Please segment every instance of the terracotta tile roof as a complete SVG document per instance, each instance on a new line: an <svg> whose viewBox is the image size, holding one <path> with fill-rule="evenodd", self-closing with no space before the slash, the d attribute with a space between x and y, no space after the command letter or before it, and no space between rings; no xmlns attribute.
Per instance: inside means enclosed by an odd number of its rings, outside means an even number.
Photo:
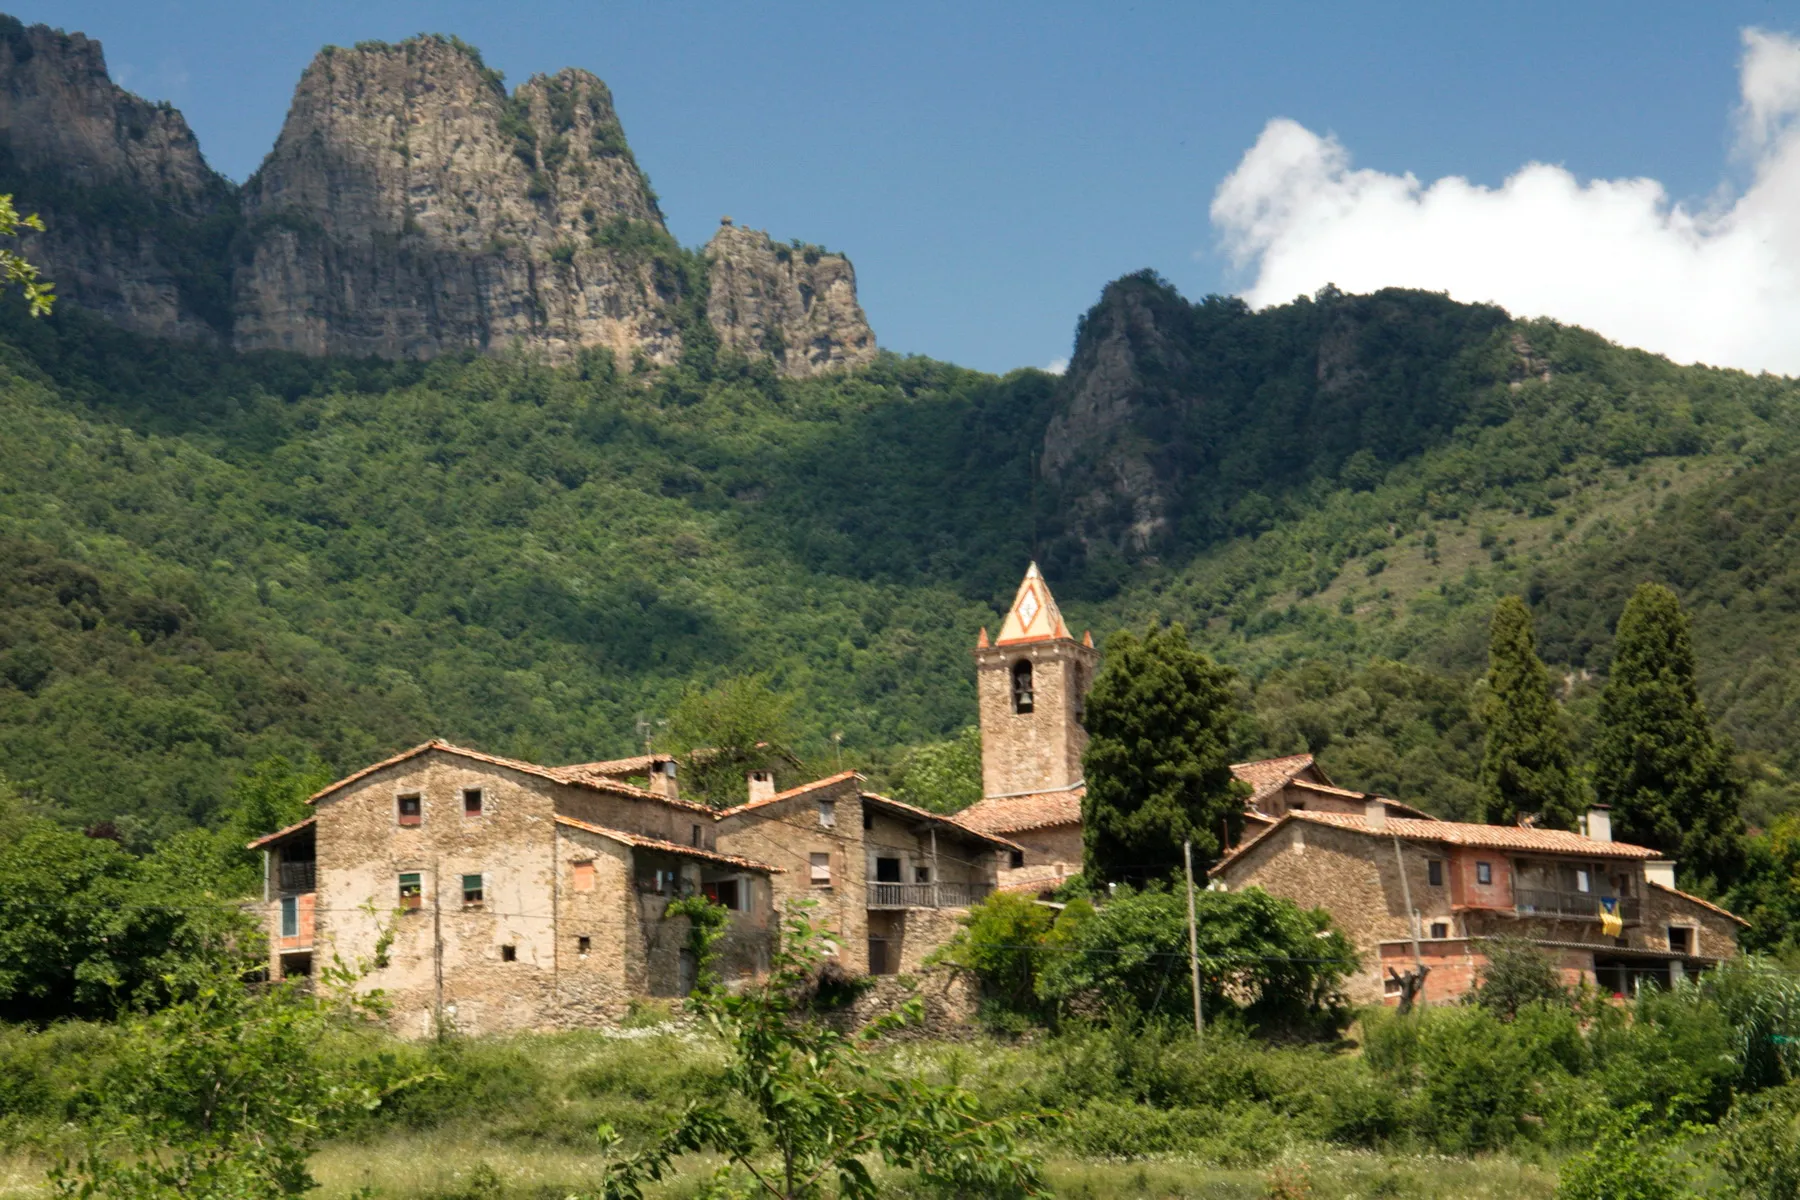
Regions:
<svg viewBox="0 0 1800 1200"><path fill-rule="evenodd" d="M314 816L303 820L282 829L255 839L246 845L246 849L256 849L285 838L290 835L313 824L318 819Z"/></svg>
<svg viewBox="0 0 1800 1200"><path fill-rule="evenodd" d="M566 777L554 769L531 763L488 754L452 744L442 739L433 739L364 768L329 785L307 799L309 804L315 804L322 799L381 770L434 750L498 766L557 783L641 799L690 811L712 813L711 809L692 802L668 798L632 785L605 778Z"/></svg>
<svg viewBox="0 0 1800 1200"><path fill-rule="evenodd" d="M654 765L675 761L675 756L668 754L646 754L626 758L574 764L548 768L554 774L576 780L594 777L618 779L627 776L648 774Z"/></svg>
<svg viewBox="0 0 1800 1200"><path fill-rule="evenodd" d="M1283 786L1307 768L1318 770L1312 754L1298 754L1282 757L1232 764L1230 768L1236 778L1251 785L1253 792L1249 800L1251 804Z"/></svg>
<svg viewBox="0 0 1800 1200"><path fill-rule="evenodd" d="M874 793L862 792L861 796L863 800L904 813L914 818L951 828L960 833L1001 848L1013 851L1023 851L1024 848L1009 840L983 829L979 829L963 822L960 814L949 815L933 812Z"/></svg>
<svg viewBox="0 0 1800 1200"><path fill-rule="evenodd" d="M1467 847L1510 851L1580 855L1594 857L1646 860L1660 857L1657 851L1621 842L1601 842L1567 831L1393 817L1387 818L1383 830L1372 829L1364 815L1293 810L1276 822L1276 829L1292 821L1326 825L1379 838L1395 837ZM1247 842L1222 858L1210 873L1219 872L1270 835L1266 833L1252 842Z"/></svg>
<svg viewBox="0 0 1800 1200"><path fill-rule="evenodd" d="M1079 824L1084 786L1055 791L984 799L956 814L957 820L969 828L984 832L999 834L1015 833L1060 825Z"/></svg>
<svg viewBox="0 0 1800 1200"><path fill-rule="evenodd" d="M557 824L582 830L634 848L642 848L767 873L786 873L785 869L742 857L597 825L560 814L554 818Z"/></svg>
<svg viewBox="0 0 1800 1200"><path fill-rule="evenodd" d="M1317 793L1331 795L1364 803L1373 800L1379 802L1392 813L1421 820L1438 820L1432 814L1388 797L1341 788L1334 785L1319 784L1309 780L1291 779L1283 785Z"/></svg>
<svg viewBox="0 0 1800 1200"><path fill-rule="evenodd" d="M761 799L721 810L708 810L718 819L733 816L791 799L854 779L859 781L863 778L856 771L845 771L798 786Z"/></svg>
<svg viewBox="0 0 1800 1200"><path fill-rule="evenodd" d="M1699 897L1652 880L1647 880L1650 885L1672 894L1701 907L1731 920L1746 928L1750 928L1750 922L1713 903Z"/></svg>

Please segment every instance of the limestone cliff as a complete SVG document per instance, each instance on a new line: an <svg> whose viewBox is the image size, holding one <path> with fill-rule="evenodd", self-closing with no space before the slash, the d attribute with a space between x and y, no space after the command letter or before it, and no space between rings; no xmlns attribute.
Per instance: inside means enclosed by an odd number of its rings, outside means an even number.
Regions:
<svg viewBox="0 0 1800 1200"><path fill-rule="evenodd" d="M876 356L876 341L857 299L854 269L848 259L813 246L776 243L763 232L736 226L726 217L706 248L709 288L706 312L723 348L753 357L768 355L784 376L803 377L864 364Z"/></svg>
<svg viewBox="0 0 1800 1200"><path fill-rule="evenodd" d="M234 188L207 166L182 115L166 105L154 105L117 87L109 78L99 41L0 16L0 192L11 192L22 211L39 213L47 230L24 237L21 249L55 283L59 298L97 312L135 331L164 336L220 338L230 323L223 277L227 248L235 223Z"/></svg>
<svg viewBox="0 0 1800 1200"><path fill-rule="evenodd" d="M304 74L275 148L244 191L249 249L235 275L236 342L239 347L418 359L467 348L502 349L516 342L562 361L586 346L606 346L626 362L639 353L655 364L674 360L681 342L670 311L683 283L660 250L669 245L658 208L626 144L606 86L577 69L531 79L510 96L472 50L448 38L419 37L397 45L377 43L321 52Z"/></svg>

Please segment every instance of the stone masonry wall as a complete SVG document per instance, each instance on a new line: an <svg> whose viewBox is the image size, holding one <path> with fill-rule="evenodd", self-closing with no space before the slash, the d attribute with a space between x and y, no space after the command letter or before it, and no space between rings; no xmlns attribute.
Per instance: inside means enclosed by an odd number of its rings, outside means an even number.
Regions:
<svg viewBox="0 0 1800 1200"><path fill-rule="evenodd" d="M983 795L998 796L1062 789L1082 779L1081 757L1088 739L1079 718L1097 661L1097 652L1069 638L976 650L979 718L983 744ZM1034 710L1026 715L1013 712L1012 670L1020 659L1033 663Z"/></svg>

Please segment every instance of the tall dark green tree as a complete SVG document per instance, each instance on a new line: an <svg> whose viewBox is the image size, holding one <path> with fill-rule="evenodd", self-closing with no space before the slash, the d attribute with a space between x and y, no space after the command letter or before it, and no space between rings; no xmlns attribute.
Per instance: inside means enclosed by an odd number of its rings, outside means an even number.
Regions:
<svg viewBox="0 0 1800 1200"><path fill-rule="evenodd" d="M1660 584L1640 584L1620 617L1608 680L1602 694L1594 760L1596 797L1612 807L1615 832L1619 839L1656 848L1680 860L1686 880L1728 883L1742 864L1741 821L1738 804L1741 786L1732 766L1733 749L1729 738L1716 736L1697 692L1694 657L1687 619L1674 593Z"/></svg>
<svg viewBox="0 0 1800 1200"><path fill-rule="evenodd" d="M1143 638L1123 630L1107 641L1105 662L1089 694L1084 719L1090 738L1083 760L1086 785L1083 819L1086 873L1097 882L1142 882L1166 877L1182 869L1182 840L1192 837L1197 871L1212 863L1241 833L1247 788L1231 775L1229 744L1234 717L1231 672L1192 647L1180 624L1150 629Z"/></svg>
<svg viewBox="0 0 1800 1200"><path fill-rule="evenodd" d="M1483 791L1483 821L1513 825L1523 813L1536 813L1547 827L1573 830L1580 814L1574 760L1567 741L1558 705L1551 695L1548 673L1536 653L1530 612L1521 598L1508 596L1497 604L1491 624L1487 689L1482 713L1486 736L1479 776Z"/></svg>

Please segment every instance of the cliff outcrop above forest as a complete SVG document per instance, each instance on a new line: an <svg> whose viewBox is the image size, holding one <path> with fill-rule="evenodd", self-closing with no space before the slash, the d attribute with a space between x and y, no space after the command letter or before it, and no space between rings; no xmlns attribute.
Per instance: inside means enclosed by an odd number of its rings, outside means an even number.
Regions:
<svg viewBox="0 0 1800 1200"><path fill-rule="evenodd" d="M208 167L182 115L166 105L154 105L112 84L98 41L0 16L0 192L14 193L22 210L40 214L47 230L27 237L28 255L56 285L60 296L139 333L218 341L229 328L230 319L222 275L236 216L235 188Z"/></svg>
<svg viewBox="0 0 1800 1200"><path fill-rule="evenodd" d="M702 252L683 251L670 235L603 82L582 69L535 76L511 93L471 46L440 35L322 50L302 76L275 148L241 191L209 169L179 112L135 98L110 81L98 43L86 37L0 19L0 183L49 226L26 244L63 299L142 333L228 342L240 349L410 359L521 347L562 363L590 348L606 348L621 365L671 365L706 321L726 350L772 358L782 374L800 376L860 365L876 353L848 260L744 230L731 230Z"/></svg>

